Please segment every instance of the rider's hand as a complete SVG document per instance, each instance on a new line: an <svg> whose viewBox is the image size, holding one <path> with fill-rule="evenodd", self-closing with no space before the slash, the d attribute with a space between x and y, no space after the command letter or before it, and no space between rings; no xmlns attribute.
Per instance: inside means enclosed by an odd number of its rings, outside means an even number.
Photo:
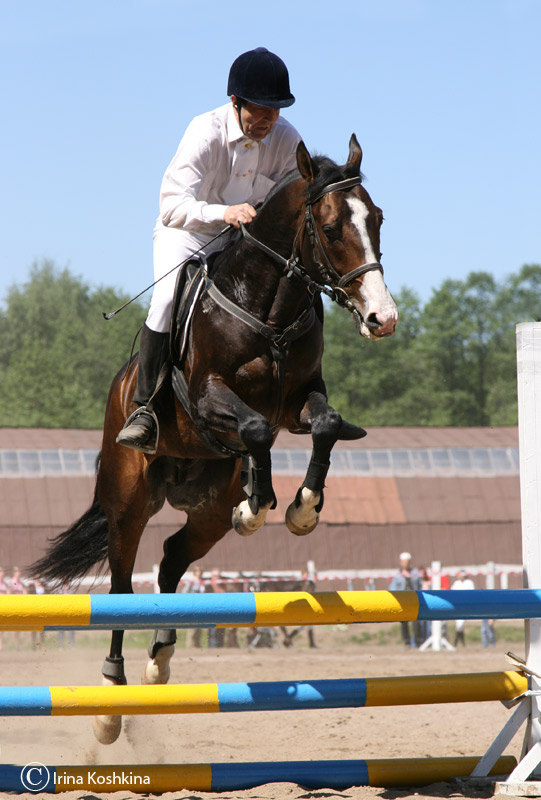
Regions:
<svg viewBox="0 0 541 800"><path fill-rule="evenodd" d="M240 228L240 223L247 224L256 216L256 211L249 203L244 203L242 204L229 206L224 213L224 220L227 224L232 225L236 228Z"/></svg>

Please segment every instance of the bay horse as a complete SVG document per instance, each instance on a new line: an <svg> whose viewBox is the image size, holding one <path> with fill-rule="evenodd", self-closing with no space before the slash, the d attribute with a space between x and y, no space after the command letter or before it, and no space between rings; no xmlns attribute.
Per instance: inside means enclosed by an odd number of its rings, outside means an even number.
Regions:
<svg viewBox="0 0 541 800"><path fill-rule="evenodd" d="M160 592L174 593L184 572L232 528L244 536L263 526L267 512L276 504L271 475L271 448L280 428L312 435L312 456L305 479L287 511L286 525L297 536L311 532L318 522L332 447L339 438L360 438L366 432L346 422L328 404L321 369L323 346L321 292L351 311L360 334L375 340L393 334L398 316L396 305L384 282L380 258L380 228L383 217L361 182L362 149L352 134L347 163L340 167L324 156L312 158L302 141L297 148L297 168L273 188L243 236L218 256L195 307L182 368L185 402L181 403L167 380L155 399L160 428L157 453L149 455L117 445L114 440L133 409L132 397L137 377L137 356L116 375L109 392L93 505L75 524L54 539L48 551L31 569L45 580L63 584L83 576L95 565L109 559L112 593L132 593L132 574L139 542L148 521L167 502L188 514L186 524L166 540L158 577ZM154 631L143 679L145 683L167 683L176 635L174 629ZM123 631L113 631L110 650L102 668L104 682L126 684L122 653ZM121 716L95 717L94 732L101 743L115 742L121 730Z"/></svg>

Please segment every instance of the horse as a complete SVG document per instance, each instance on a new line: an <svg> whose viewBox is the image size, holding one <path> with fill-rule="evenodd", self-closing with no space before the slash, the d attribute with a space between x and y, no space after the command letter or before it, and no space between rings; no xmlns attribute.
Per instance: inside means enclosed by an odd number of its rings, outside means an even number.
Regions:
<svg viewBox="0 0 541 800"><path fill-rule="evenodd" d="M165 540L158 580L160 592L174 593L184 572L233 527L240 535L250 535L263 526L267 512L277 504L272 485L271 449L279 429L312 435L312 454L306 476L287 510L286 523L292 534L304 535L315 529L324 500L323 490L332 448L338 439L360 438L366 431L344 421L329 404L321 370L323 346L322 292L351 312L360 335L375 340L394 334L398 310L382 276L379 232L383 216L361 182L362 149L353 133L346 165L340 166L325 156L312 157L302 141L297 148L297 167L272 189L247 230L217 257L193 310L187 346L181 364L173 352L173 372L185 390L176 395L167 376L154 401L160 428L156 454L147 454L117 445L114 440L133 409L132 397L137 378L137 355L115 376L108 395L93 505L76 523L53 539L46 554L33 565L32 572L58 585L66 585L108 559L111 576L111 593L131 593L133 569L139 542L149 519L167 502L187 515L185 526ZM156 630L149 648L149 658L141 680L145 683L167 683L176 636L175 630ZM104 683L126 684L122 651L123 631L114 630L102 671ZM94 718L94 733L101 743L115 742L121 732L121 716L102 715Z"/></svg>

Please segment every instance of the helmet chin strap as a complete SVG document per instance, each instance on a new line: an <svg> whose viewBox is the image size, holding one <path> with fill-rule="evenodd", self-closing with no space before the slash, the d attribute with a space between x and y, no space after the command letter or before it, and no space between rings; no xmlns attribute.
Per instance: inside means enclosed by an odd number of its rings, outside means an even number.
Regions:
<svg viewBox="0 0 541 800"><path fill-rule="evenodd" d="M243 135L247 135L244 129L241 112L242 110L242 106L243 102L241 98L237 98L237 102L234 106L234 107L237 112L238 116L238 120L239 126Z"/></svg>

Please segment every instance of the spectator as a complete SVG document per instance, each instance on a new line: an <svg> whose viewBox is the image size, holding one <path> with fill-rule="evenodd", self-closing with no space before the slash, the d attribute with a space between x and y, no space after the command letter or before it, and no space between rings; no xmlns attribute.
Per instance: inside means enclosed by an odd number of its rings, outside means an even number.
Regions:
<svg viewBox="0 0 541 800"><path fill-rule="evenodd" d="M15 565L12 576L9 582L10 592L12 594L18 594L20 595L28 593L25 585L21 579L21 570ZM20 646L20 631L15 631L15 637L16 649L18 650Z"/></svg>
<svg viewBox="0 0 541 800"><path fill-rule="evenodd" d="M225 630L224 628L219 628L213 627L208 629L208 642L209 648L221 648L224 646ZM205 591L221 593L225 592L225 588L222 582L220 572L218 568L214 568L211 573L210 581Z"/></svg>
<svg viewBox="0 0 541 800"><path fill-rule="evenodd" d="M399 569L393 577L389 585L389 591L419 591L421 588L421 579L418 570L412 567L412 555L408 552L402 552L399 557ZM407 620L400 623L403 643L408 647L415 648L419 646L423 640L419 621L414 621L410 632L410 624Z"/></svg>
<svg viewBox="0 0 541 800"><path fill-rule="evenodd" d="M14 567L13 574L10 580L10 594L26 594L27 590L25 585L21 579L21 572L18 567Z"/></svg>
<svg viewBox="0 0 541 800"><path fill-rule="evenodd" d="M205 584L203 578L202 568L196 565L193 569L193 576L191 581L186 581L184 585L183 592L188 593L201 593L205 592ZM192 646L198 648L202 647L201 643L202 629L198 627L193 629L192 642Z"/></svg>
<svg viewBox="0 0 541 800"><path fill-rule="evenodd" d="M240 646L238 639L238 630L235 626L227 629L225 640L225 646L229 648L239 648ZM238 581L239 576L237 574L237 579L233 578L226 585L225 592L235 592L242 591L242 583Z"/></svg>
<svg viewBox="0 0 541 800"><path fill-rule="evenodd" d="M481 635L482 645L484 648L488 647L495 647L495 642L494 619L483 619L481 625Z"/></svg>
<svg viewBox="0 0 541 800"><path fill-rule="evenodd" d="M461 570L457 573L457 577L451 586L451 590L472 590L476 588L472 579L467 577L465 570ZM454 645L456 648L460 641L464 647L466 645L465 638L465 620L456 620L455 625L455 638Z"/></svg>
<svg viewBox="0 0 541 800"><path fill-rule="evenodd" d="M6 595L10 593L9 587L5 580L4 576L5 574L4 569L0 566L0 595ZM2 633L0 630L0 651L2 648Z"/></svg>
<svg viewBox="0 0 541 800"><path fill-rule="evenodd" d="M75 641L75 630L58 630L57 635L57 643L59 648L64 648L64 642L67 641L67 644L70 649L74 647ZM71 583L67 582L58 587L58 593L63 594L70 594L70 584Z"/></svg>
<svg viewBox="0 0 541 800"><path fill-rule="evenodd" d="M33 650L44 645L44 634L43 629L39 631L31 631L31 643ZM30 581L27 588L28 594L44 594L45 590L43 585L38 578Z"/></svg>
<svg viewBox="0 0 541 800"><path fill-rule="evenodd" d="M427 570L423 567L419 567L419 573L421 584L421 591L429 591L431 588L432 582ZM427 620L421 620L419 623L420 637L422 642L426 641L431 634L431 621Z"/></svg>

